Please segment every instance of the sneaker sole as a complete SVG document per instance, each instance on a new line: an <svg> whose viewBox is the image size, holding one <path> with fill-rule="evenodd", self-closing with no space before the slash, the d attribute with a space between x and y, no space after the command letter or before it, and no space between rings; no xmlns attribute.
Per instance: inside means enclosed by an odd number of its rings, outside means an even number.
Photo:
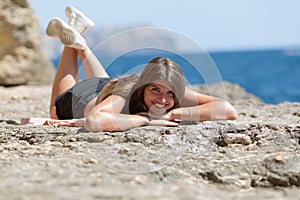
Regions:
<svg viewBox="0 0 300 200"><path fill-rule="evenodd" d="M75 35L72 30L66 27L63 23L63 22L58 19L52 19L49 23L49 24L46 30L47 35L53 37L58 37L61 41L62 43L66 45L70 45L74 44L75 40Z"/></svg>
<svg viewBox="0 0 300 200"><path fill-rule="evenodd" d="M84 33L91 28L94 27L95 23L89 18L86 16L80 11L72 6L67 6L65 12L65 13L69 20L69 22L72 17L73 17L71 13L76 13L77 17L79 16L82 20L80 21L84 21L86 24L87 28L84 30L83 31Z"/></svg>
<svg viewBox="0 0 300 200"><path fill-rule="evenodd" d="M71 15L72 12L77 14L79 16L86 22L88 26L93 27L95 24L91 19L86 16L80 11L72 6L67 6L65 12L67 17L69 18L73 17Z"/></svg>

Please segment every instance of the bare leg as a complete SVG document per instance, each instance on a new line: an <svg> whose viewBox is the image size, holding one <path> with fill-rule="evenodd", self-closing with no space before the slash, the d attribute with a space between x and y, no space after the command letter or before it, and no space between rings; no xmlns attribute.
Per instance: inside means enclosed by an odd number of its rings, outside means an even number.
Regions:
<svg viewBox="0 0 300 200"><path fill-rule="evenodd" d="M78 54L82 63L84 71L85 77L88 78L99 77L108 78L109 76L105 70L103 66L98 59L94 54L88 47L85 51L79 50L78 49Z"/></svg>
<svg viewBox="0 0 300 200"><path fill-rule="evenodd" d="M83 67L86 78L99 77L107 78L109 76L100 62L91 50L90 50L86 44L86 50L80 50L73 48L68 47L64 47L56 73L56 75L53 83L52 90L50 105L50 118L57 119L55 103L55 98L59 95L75 85L79 78L78 67L78 56L80 57Z"/></svg>
<svg viewBox="0 0 300 200"><path fill-rule="evenodd" d="M86 78L100 77L101 78L109 78L109 76L105 70L105 69L103 66L91 50L85 46L86 51L78 50L78 54L82 63L84 71ZM91 110L95 105L96 101L97 98L95 98L89 102L86 107L84 114L85 117Z"/></svg>
<svg viewBox="0 0 300 200"><path fill-rule="evenodd" d="M56 97L75 85L79 78L78 69L78 56L80 57L84 70L86 78L97 77L109 77L102 65L93 53L89 48L84 38L75 30L62 20L56 17L51 20L48 25L46 31L48 36L58 38L65 46L60 59L53 84L51 97L50 104L50 118L57 119L56 111L55 102Z"/></svg>
<svg viewBox="0 0 300 200"><path fill-rule="evenodd" d="M76 49L72 48L65 47L62 53L58 66L53 84L50 105L50 117L54 119L57 119L56 113L55 100L56 97L70 88L78 81L78 55Z"/></svg>

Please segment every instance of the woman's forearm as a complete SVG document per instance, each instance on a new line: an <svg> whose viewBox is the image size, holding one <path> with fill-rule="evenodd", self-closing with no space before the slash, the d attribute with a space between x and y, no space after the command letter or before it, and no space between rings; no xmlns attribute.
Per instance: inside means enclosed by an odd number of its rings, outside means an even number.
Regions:
<svg viewBox="0 0 300 200"><path fill-rule="evenodd" d="M218 120L233 120L237 118L237 114L235 108L227 102L222 100L217 100L202 105L190 107L186 107L178 108L173 110L168 114L171 121L172 120L193 121L197 121Z"/></svg>
<svg viewBox="0 0 300 200"><path fill-rule="evenodd" d="M125 130L136 127L144 126L149 124L150 122L148 118L144 116L136 115L115 114L104 112L100 112L98 113L90 113L87 117L84 124L85 129L89 131L120 131Z"/></svg>

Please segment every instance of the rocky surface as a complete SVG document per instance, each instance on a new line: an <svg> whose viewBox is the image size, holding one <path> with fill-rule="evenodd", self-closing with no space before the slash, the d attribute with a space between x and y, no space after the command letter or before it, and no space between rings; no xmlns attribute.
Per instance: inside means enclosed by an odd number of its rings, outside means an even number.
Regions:
<svg viewBox="0 0 300 200"><path fill-rule="evenodd" d="M47 85L32 85L6 88L0 86L0 188L1 192L0 199L205 199L210 200L225 199L299 199L300 175L300 104L287 102L276 105L267 105L242 90L238 86L225 83L226 96L236 98L229 99L237 109L239 119L235 121L216 121L182 125L178 127L141 127L122 132L88 132L81 128L69 127L35 126L19 125L20 117L48 117L48 104L51 86ZM201 85L196 88L201 90Z"/></svg>
<svg viewBox="0 0 300 200"><path fill-rule="evenodd" d="M5 86L25 84L34 82L43 83L49 83L53 80L54 74L54 68L52 64L49 60L43 53L40 46L42 37L37 17L26 0L0 0L0 44L1 42L0 51L0 85L7 85Z"/></svg>

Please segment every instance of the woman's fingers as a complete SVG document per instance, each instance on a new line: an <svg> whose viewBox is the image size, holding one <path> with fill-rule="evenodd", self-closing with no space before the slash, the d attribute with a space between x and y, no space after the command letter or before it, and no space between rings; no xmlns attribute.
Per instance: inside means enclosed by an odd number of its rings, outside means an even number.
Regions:
<svg viewBox="0 0 300 200"><path fill-rule="evenodd" d="M154 126L179 126L179 123L171 121L160 119L154 119L156 120L151 120L149 125Z"/></svg>

